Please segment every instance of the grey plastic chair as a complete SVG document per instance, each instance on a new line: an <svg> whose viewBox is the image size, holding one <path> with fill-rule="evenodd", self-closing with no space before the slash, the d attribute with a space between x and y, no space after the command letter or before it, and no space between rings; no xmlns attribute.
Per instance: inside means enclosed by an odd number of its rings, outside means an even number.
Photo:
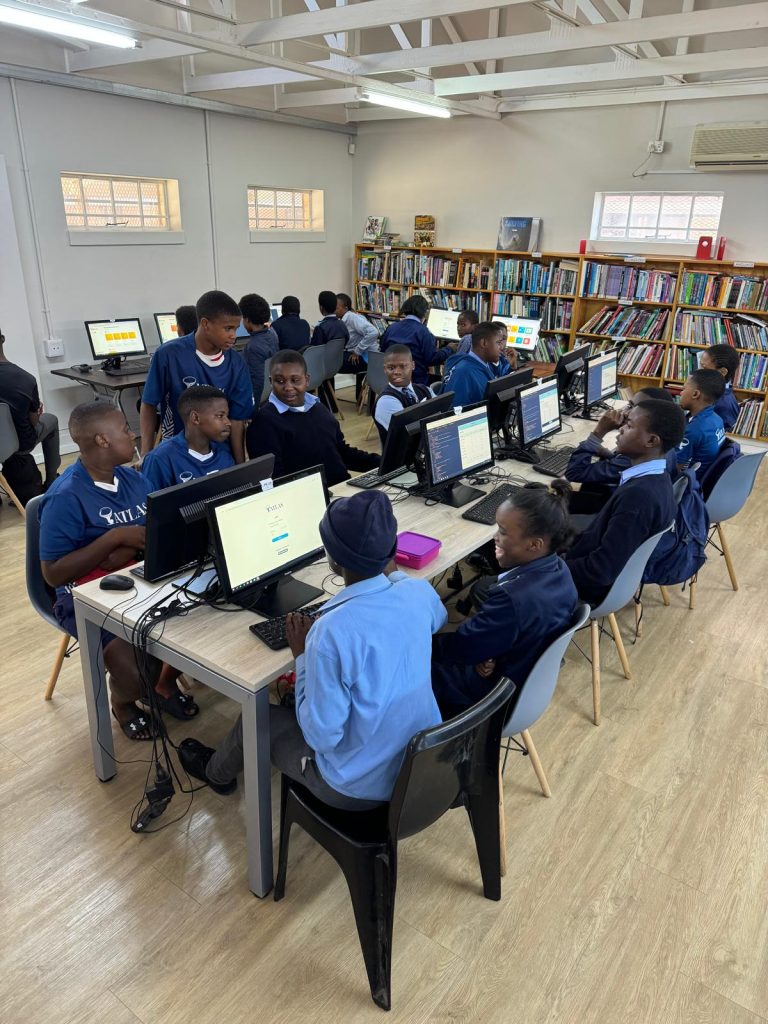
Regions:
<svg viewBox="0 0 768 1024"><path fill-rule="evenodd" d="M673 483L673 495L676 506L679 506L688 488L689 481L687 475L682 475ZM635 603L636 617L636 634L639 638L642 634L641 626L640 605L637 600ZM670 600L668 587L664 585L659 585L659 589L664 606L670 606ZM689 587L689 606L692 610L694 598L693 589Z"/></svg>
<svg viewBox="0 0 768 1024"><path fill-rule="evenodd" d="M371 418L371 422L366 437L367 441L374 426L373 414L376 398L388 387L388 379L384 370L384 363L385 353L378 351L369 353L365 382ZM361 406L364 399L361 397Z"/></svg>
<svg viewBox="0 0 768 1024"><path fill-rule="evenodd" d="M23 518L26 516L25 509L2 472L2 468L6 460L19 451L19 441L9 405L4 402L0 402L0 487L5 490L12 502Z"/></svg>
<svg viewBox="0 0 768 1024"><path fill-rule="evenodd" d="M308 347L303 350L302 354L307 366L307 371L310 378L310 389L318 392L325 379L324 375L325 369L325 356L323 350L324 346L317 345Z"/></svg>
<svg viewBox="0 0 768 1024"><path fill-rule="evenodd" d="M265 367L265 373L264 382L259 400L259 406L263 405L268 399L271 392L271 382L268 370L268 367Z"/></svg>
<svg viewBox="0 0 768 1024"><path fill-rule="evenodd" d="M43 576L40 561L40 544L39 505L43 496L34 496L27 504L25 568L27 592L32 606L44 620L63 634L45 692L44 699L51 700L64 660L74 647L76 642L67 632L63 631L53 612L55 600L55 591L46 582Z"/></svg>
<svg viewBox="0 0 768 1024"><path fill-rule="evenodd" d="M596 726L600 724L601 713L600 700L601 675L599 646L601 633L604 632L599 620L607 618L622 666L625 678L631 679L631 670L622 639L615 613L632 601L640 586L647 563L662 536L672 527L671 526L646 540L630 557L602 603L590 611L591 651L594 722Z"/></svg>
<svg viewBox="0 0 768 1024"><path fill-rule="evenodd" d="M343 421L344 416L336 400L334 385L334 378L341 369L344 359L345 342L343 338L335 338L320 346L324 356L323 363L324 368L322 390L331 409L338 414Z"/></svg>

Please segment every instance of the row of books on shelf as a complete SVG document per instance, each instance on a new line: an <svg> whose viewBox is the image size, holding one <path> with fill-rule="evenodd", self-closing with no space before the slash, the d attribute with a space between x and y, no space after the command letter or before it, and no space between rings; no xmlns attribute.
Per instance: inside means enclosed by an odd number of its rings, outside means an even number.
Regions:
<svg viewBox="0 0 768 1024"><path fill-rule="evenodd" d="M734 389L765 390L768 374L768 357L754 353L741 353L739 367L734 380Z"/></svg>
<svg viewBox="0 0 768 1024"><path fill-rule="evenodd" d="M567 343L555 335L549 336L540 335L537 341L536 347L532 355L534 361L547 362L556 362L568 349Z"/></svg>
<svg viewBox="0 0 768 1024"><path fill-rule="evenodd" d="M360 253L357 262L357 275L358 279L377 282L394 282L408 285L413 283L415 279L415 265L416 257L415 253L393 251L381 252L372 251Z"/></svg>
<svg viewBox="0 0 768 1024"><path fill-rule="evenodd" d="M358 283L356 289L356 305L357 309L379 314L398 315L401 303L406 298L405 294L401 289L393 288L378 284L364 284Z"/></svg>
<svg viewBox="0 0 768 1024"><path fill-rule="evenodd" d="M756 438L768 436L768 416L764 415L764 408L762 400L752 399L741 404L740 411L732 432L747 437Z"/></svg>
<svg viewBox="0 0 768 1024"><path fill-rule="evenodd" d="M675 318L673 338L679 342L702 345L725 344L738 348L768 351L768 326L759 320L746 316L732 317L712 312L697 312L678 310Z"/></svg>
<svg viewBox="0 0 768 1024"><path fill-rule="evenodd" d="M618 337L632 336L650 340L661 340L669 318L669 310L640 309L632 307L614 307L604 306L578 329L583 332Z"/></svg>
<svg viewBox="0 0 768 1024"><path fill-rule="evenodd" d="M541 320L541 329L548 330L558 330L569 331L572 324L573 308L573 300L554 299L535 296L507 295L497 293L493 295L492 309L493 315L523 317Z"/></svg>
<svg viewBox="0 0 768 1024"><path fill-rule="evenodd" d="M699 357L702 350L690 349L679 346L670 346L666 356L664 368L664 376L671 379L683 381L693 372L699 368Z"/></svg>
<svg viewBox="0 0 768 1024"><path fill-rule="evenodd" d="M493 286L493 265L470 260L421 255L417 258L416 271L416 279L419 284L438 286L490 290Z"/></svg>
<svg viewBox="0 0 768 1024"><path fill-rule="evenodd" d="M619 353L618 360L618 372L629 375L660 377L664 350L664 345L626 343L618 346ZM591 355L617 347L614 342L609 341L601 342L592 342L588 339L576 337L575 347L589 346Z"/></svg>
<svg viewBox="0 0 768 1024"><path fill-rule="evenodd" d="M630 266L598 263L587 261L584 266L581 294L585 297L614 298L627 298L643 301L672 303L677 279L676 275L664 271L648 270Z"/></svg>
<svg viewBox="0 0 768 1024"><path fill-rule="evenodd" d="M449 291L419 287L417 292L429 301L431 306L440 309L458 311L473 309L481 321L488 320L490 313L489 295L476 292L467 292Z"/></svg>
<svg viewBox="0 0 768 1024"><path fill-rule="evenodd" d="M515 291L543 293L557 295L575 295L578 275L578 262L566 260L551 263L547 265L530 260L510 259L498 259L495 267L496 290L501 291Z"/></svg>
<svg viewBox="0 0 768 1024"><path fill-rule="evenodd" d="M768 311L768 278L751 277L743 275L732 276L720 274L686 271L683 275L678 302L689 304L718 307L726 309L744 309Z"/></svg>

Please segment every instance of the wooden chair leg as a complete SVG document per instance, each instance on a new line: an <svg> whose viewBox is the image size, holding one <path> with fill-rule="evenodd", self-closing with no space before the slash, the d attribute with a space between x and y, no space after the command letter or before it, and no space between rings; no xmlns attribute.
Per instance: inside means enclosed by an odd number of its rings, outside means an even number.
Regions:
<svg viewBox="0 0 768 1024"><path fill-rule="evenodd" d="M365 441L369 440L371 432L375 425L375 421L372 417L371 419L368 430L365 436Z"/></svg>
<svg viewBox="0 0 768 1024"><path fill-rule="evenodd" d="M670 601L668 587L659 585L659 589L664 606L670 607Z"/></svg>
<svg viewBox="0 0 768 1024"><path fill-rule="evenodd" d="M531 736L529 730L524 730L521 734L523 742L527 749L530 760L540 785L543 795L548 798L551 797L551 791L539 757Z"/></svg>
<svg viewBox="0 0 768 1024"><path fill-rule="evenodd" d="M599 624L594 618L591 622L591 652L594 724L599 727L601 718L601 701L600 686L601 680L600 675L601 671L600 666L600 650L599 643L600 639Z"/></svg>
<svg viewBox="0 0 768 1024"><path fill-rule="evenodd" d="M642 602L638 600L633 601L634 606L635 620L635 629L637 638L641 638L643 634L642 614L643 610Z"/></svg>
<svg viewBox="0 0 768 1024"><path fill-rule="evenodd" d="M500 756L499 761L499 823L500 845L500 873L503 878L506 874L507 870L506 857L506 841L505 818L503 792L502 759Z"/></svg>
<svg viewBox="0 0 768 1024"><path fill-rule="evenodd" d="M5 490L14 506L22 517L24 520L26 517L26 513L24 507L20 501L2 473L0 473L0 487Z"/></svg>
<svg viewBox="0 0 768 1024"><path fill-rule="evenodd" d="M721 524L717 522L716 528L732 586L733 590L736 591L739 589L734 567L732 561L728 544Z"/></svg>
<svg viewBox="0 0 768 1024"><path fill-rule="evenodd" d="M694 610L696 601L696 593L697 581L695 578L690 581L689 586L689 610Z"/></svg>
<svg viewBox="0 0 768 1024"><path fill-rule="evenodd" d="M51 700L56 686L71 637L68 634L64 634L59 645L50 677L45 691L44 698L47 702Z"/></svg>
<svg viewBox="0 0 768 1024"><path fill-rule="evenodd" d="M625 678L629 679L632 677L629 663L617 621L614 613L610 613L607 617L617 649Z"/></svg>

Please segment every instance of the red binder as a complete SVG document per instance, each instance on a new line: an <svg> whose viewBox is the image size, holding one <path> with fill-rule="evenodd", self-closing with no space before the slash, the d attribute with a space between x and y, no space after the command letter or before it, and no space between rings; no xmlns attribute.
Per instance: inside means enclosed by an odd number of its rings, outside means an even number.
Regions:
<svg viewBox="0 0 768 1024"><path fill-rule="evenodd" d="M712 258L713 248L713 240L712 236L700 236L697 249L696 256L697 259L708 259Z"/></svg>

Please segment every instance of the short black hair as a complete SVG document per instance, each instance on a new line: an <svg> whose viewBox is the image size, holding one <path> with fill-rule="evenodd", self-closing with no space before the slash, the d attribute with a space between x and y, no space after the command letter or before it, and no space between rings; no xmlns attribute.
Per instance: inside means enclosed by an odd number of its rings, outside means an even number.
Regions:
<svg viewBox="0 0 768 1024"><path fill-rule="evenodd" d="M242 316L255 324L267 324L270 320L270 307L268 302L260 295L254 293L250 293L240 298L239 307Z"/></svg>
<svg viewBox="0 0 768 1024"><path fill-rule="evenodd" d="M459 311L459 317L464 319L473 326L479 323L479 314L473 309L464 309Z"/></svg>
<svg viewBox="0 0 768 1024"><path fill-rule="evenodd" d="M318 301L321 312L328 316L336 312L337 301L337 295L331 291L326 290L319 292Z"/></svg>
<svg viewBox="0 0 768 1024"><path fill-rule="evenodd" d="M536 482L532 482L515 489L507 500L510 505L520 512L523 518L527 537L540 536L549 539L551 551L562 552L571 544L574 535L569 516L569 502L572 489L567 480L555 479L548 485Z"/></svg>
<svg viewBox="0 0 768 1024"><path fill-rule="evenodd" d="M83 441L99 432L100 425L106 416L116 413L121 414L120 410L111 402L104 399L97 399L77 405L71 412L68 423L68 430L73 441L80 447Z"/></svg>
<svg viewBox="0 0 768 1024"><path fill-rule="evenodd" d="M706 351L715 364L718 369L725 368L727 372L725 379L728 382L733 382L740 363L740 357L738 352L731 346L727 344L715 344L709 346Z"/></svg>
<svg viewBox="0 0 768 1024"><path fill-rule="evenodd" d="M718 370L698 369L689 374L688 379L692 381L695 387L709 400L710 404L714 404L725 393L725 380Z"/></svg>
<svg viewBox="0 0 768 1024"><path fill-rule="evenodd" d="M391 344L383 355L385 361L390 355L407 355L413 358L412 350L406 345L397 343L399 344Z"/></svg>
<svg viewBox="0 0 768 1024"><path fill-rule="evenodd" d="M217 387L206 385L197 385L186 388L180 395L177 402L177 409L179 416L185 425L191 412L203 410L210 402L221 400L228 401L225 393Z"/></svg>
<svg viewBox="0 0 768 1024"><path fill-rule="evenodd" d="M347 309L351 310L353 305L351 297L345 293L337 293L336 299Z"/></svg>
<svg viewBox="0 0 768 1024"><path fill-rule="evenodd" d="M302 354L296 350L285 349L277 352L271 359L269 365L269 372L271 376L276 368L282 365L294 364L300 365L306 374L307 368L306 362Z"/></svg>
<svg viewBox="0 0 768 1024"><path fill-rule="evenodd" d="M683 410L674 402L652 399L638 405L636 409L646 416L646 423L648 431L659 436L662 450L665 454L680 445L684 437L686 420Z"/></svg>
<svg viewBox="0 0 768 1024"><path fill-rule="evenodd" d="M666 401L674 403L675 399L672 393L666 389L659 387L649 386L638 389L635 396L644 396L642 399L638 398L638 402L651 400Z"/></svg>
<svg viewBox="0 0 768 1024"><path fill-rule="evenodd" d="M196 304L196 311L199 322L205 319L213 321L226 317L235 317L240 318L241 314L238 306L234 299L226 293L222 291L213 290L205 293L199 298Z"/></svg>
<svg viewBox="0 0 768 1024"><path fill-rule="evenodd" d="M410 297L403 302L400 311L402 317L413 315L423 321L429 312L430 304L424 296L418 294Z"/></svg>
<svg viewBox="0 0 768 1024"><path fill-rule="evenodd" d="M176 309L175 315L178 331L178 336L185 336L196 331L198 324L198 316L195 306L189 305L182 305Z"/></svg>
<svg viewBox="0 0 768 1024"><path fill-rule="evenodd" d="M283 297L281 304L281 314L300 314L300 300L295 296L290 295Z"/></svg>
<svg viewBox="0 0 768 1024"><path fill-rule="evenodd" d="M483 340L494 338L499 332L499 327L492 322L486 321L476 325L471 331L472 347L474 348L480 344Z"/></svg>

